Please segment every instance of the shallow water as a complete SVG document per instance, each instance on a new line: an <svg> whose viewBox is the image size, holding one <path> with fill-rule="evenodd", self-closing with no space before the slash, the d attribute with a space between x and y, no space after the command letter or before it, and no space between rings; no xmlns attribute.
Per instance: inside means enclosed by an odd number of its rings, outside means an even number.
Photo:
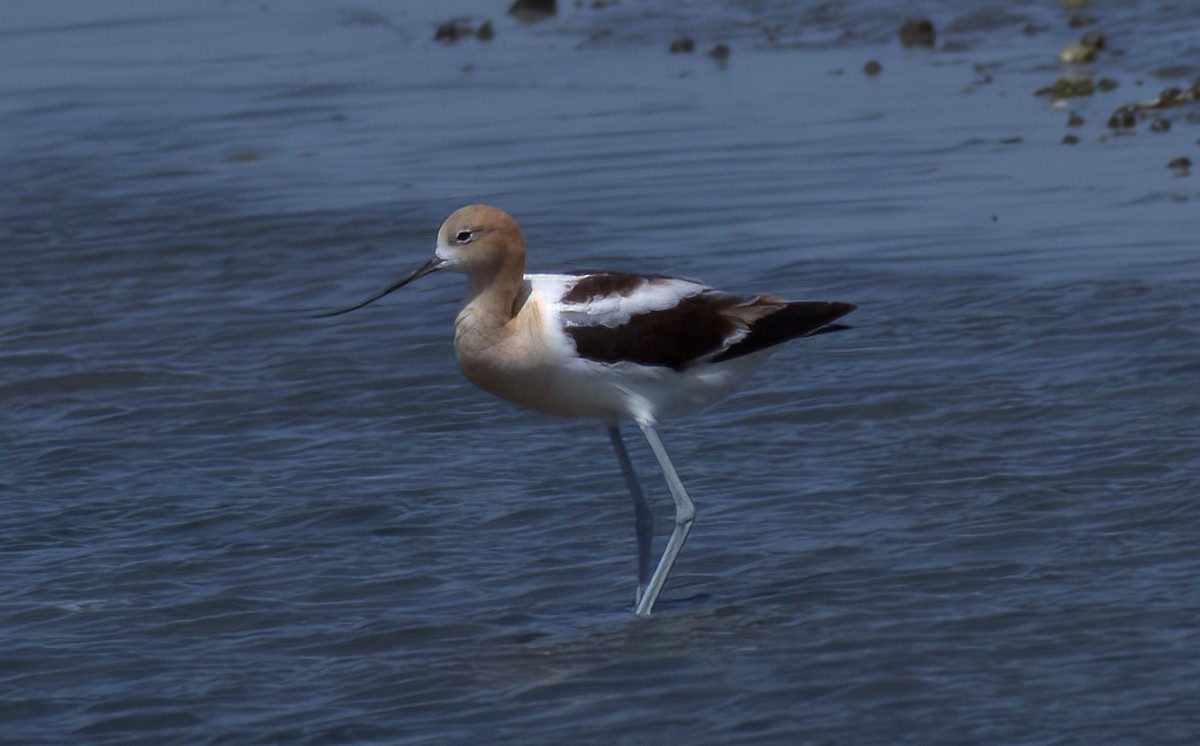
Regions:
<svg viewBox="0 0 1200 746"><path fill-rule="evenodd" d="M893 35L905 14L888 3L619 3L521 27L496 3L146 2L11 2L0 22L0 165L7 177L0 207L0 553L0 740L7 743L942 742L1185 742L1198 737L1200 438L1200 182L1165 165L1196 150L1200 127L1175 109L1170 132L1113 135L1103 124L1115 107L1194 80L1199 11L1161 2L1087 8L1112 45L1095 66L1120 87L1078 102L1080 145L1061 145L1067 114L1031 92L1057 78L1056 50L1079 35L1056 3L925 3L942 34L938 50L901 50ZM457 372L450 343L460 281L436 276L348 317L312 322L298 312L353 302L425 259L444 215L471 200L498 203L522 221L535 271L606 267L690 275L733 290L858 302L851 331L788 345L740 392L705 414L663 424L663 436L699 506L697 526L652 620L633 619L634 551L631 506L601 428L527 414L472 389ZM435 24L460 14L494 21L494 40L434 44ZM630 442L665 531L671 503L641 442ZM693 35L698 54L668 55L670 39ZM719 41L733 50L727 63L702 54ZM877 78L860 73L869 57L884 65Z"/></svg>

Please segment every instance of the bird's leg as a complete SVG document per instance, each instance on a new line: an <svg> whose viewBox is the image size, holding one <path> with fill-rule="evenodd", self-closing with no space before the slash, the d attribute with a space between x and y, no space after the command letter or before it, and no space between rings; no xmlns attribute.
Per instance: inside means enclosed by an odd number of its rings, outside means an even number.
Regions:
<svg viewBox="0 0 1200 746"><path fill-rule="evenodd" d="M651 424L638 421L639 425L645 438L659 463L675 503L675 524L663 554L636 608L636 615L648 618L692 527L695 515L695 508L674 467L657 432Z"/></svg>
<svg viewBox="0 0 1200 746"><path fill-rule="evenodd" d="M653 525L653 516L642 490L621 435L618 424L614 422L607 429L634 504L635 521L638 555L638 580L635 605L640 603L650 578L651 548Z"/></svg>

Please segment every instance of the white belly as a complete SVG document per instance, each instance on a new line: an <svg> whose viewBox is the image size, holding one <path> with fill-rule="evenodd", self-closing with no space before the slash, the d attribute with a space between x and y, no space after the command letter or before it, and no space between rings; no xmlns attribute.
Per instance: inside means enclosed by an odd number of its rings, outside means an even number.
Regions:
<svg viewBox="0 0 1200 746"><path fill-rule="evenodd" d="M648 423L696 411L724 397L757 369L769 355L769 350L717 364L701 364L680 372L667 368L624 363L609 364L574 358L555 364L547 364L478 377L464 366L464 371L473 382L493 394L522 406L553 415L602 419L608 421L624 416Z"/></svg>

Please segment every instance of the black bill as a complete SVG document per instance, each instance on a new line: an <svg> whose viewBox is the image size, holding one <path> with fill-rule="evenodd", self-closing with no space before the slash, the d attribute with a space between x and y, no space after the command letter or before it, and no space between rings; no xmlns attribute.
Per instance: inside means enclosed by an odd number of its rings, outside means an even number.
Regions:
<svg viewBox="0 0 1200 746"><path fill-rule="evenodd" d="M444 261L435 255L410 274L379 292L352 306L338 310L314 314L309 318L327 318L347 313L361 308L399 289L412 281L438 270Z"/></svg>

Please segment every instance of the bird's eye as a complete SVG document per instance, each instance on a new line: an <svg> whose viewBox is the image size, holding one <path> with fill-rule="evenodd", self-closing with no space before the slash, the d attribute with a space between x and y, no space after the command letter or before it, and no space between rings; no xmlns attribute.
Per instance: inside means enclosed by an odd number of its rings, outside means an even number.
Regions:
<svg viewBox="0 0 1200 746"><path fill-rule="evenodd" d="M464 230L457 233L456 238L457 243L464 243L468 242L473 238L474 232L468 230Z"/></svg>

